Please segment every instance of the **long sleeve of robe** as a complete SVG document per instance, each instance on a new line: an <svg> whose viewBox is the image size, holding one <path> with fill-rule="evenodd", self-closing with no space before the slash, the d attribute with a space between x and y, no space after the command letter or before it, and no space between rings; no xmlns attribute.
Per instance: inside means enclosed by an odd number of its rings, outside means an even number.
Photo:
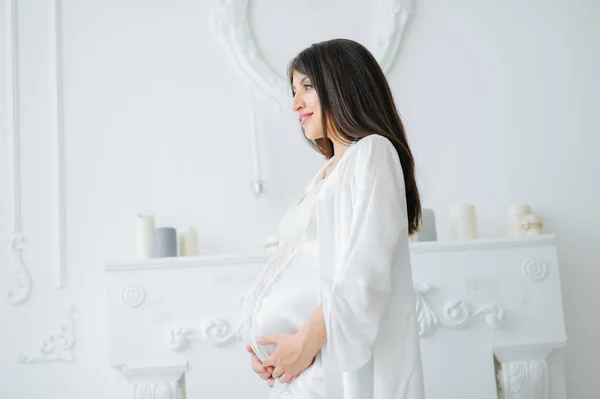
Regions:
<svg viewBox="0 0 600 399"><path fill-rule="evenodd" d="M354 143L344 154L321 190L318 206L319 240L319 289L327 334L327 342L321 351L326 398L331 399L424 399L424 391L408 239L408 226L405 191L402 169L395 148L389 140L381 136L373 135Z"/></svg>

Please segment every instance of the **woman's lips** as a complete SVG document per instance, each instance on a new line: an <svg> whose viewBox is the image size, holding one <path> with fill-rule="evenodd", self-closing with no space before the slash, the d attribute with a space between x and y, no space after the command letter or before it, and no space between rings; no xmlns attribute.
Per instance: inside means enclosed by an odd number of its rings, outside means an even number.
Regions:
<svg viewBox="0 0 600 399"><path fill-rule="evenodd" d="M300 118L300 124L303 125L312 115L312 113L305 113L301 114L299 118Z"/></svg>

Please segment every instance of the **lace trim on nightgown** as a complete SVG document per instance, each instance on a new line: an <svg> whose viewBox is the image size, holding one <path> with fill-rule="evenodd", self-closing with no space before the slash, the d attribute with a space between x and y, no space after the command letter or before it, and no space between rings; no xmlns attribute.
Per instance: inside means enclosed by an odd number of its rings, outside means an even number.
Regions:
<svg viewBox="0 0 600 399"><path fill-rule="evenodd" d="M240 324L239 329L244 328L247 334L256 334L257 330L257 325L256 316L262 304L262 300L268 292L269 288L274 284L281 273L290 265L292 260L301 252L303 245L307 239L308 222L304 227L300 229L294 236L281 242L276 252L273 257L269 259L266 265L263 269L256 282L249 290L243 301L243 306L245 318ZM261 351L262 347L255 347L254 342L254 337L248 337L252 347L257 355L268 356L268 354ZM309 219L313 217L314 208L315 204L312 204ZM302 199L298 205L299 207L309 194L308 192ZM315 188L318 193L320 185L319 183Z"/></svg>
<svg viewBox="0 0 600 399"><path fill-rule="evenodd" d="M244 299L244 312L246 316L243 324L248 333L256 333L257 329L256 318L264 297L267 293L269 289L277 279L280 274L290 265L292 260L300 253L303 245L307 238L306 228L298 236L290 239L280 245L276 253L268 262L257 280L249 292L250 296ZM252 348L256 351L260 348Z"/></svg>

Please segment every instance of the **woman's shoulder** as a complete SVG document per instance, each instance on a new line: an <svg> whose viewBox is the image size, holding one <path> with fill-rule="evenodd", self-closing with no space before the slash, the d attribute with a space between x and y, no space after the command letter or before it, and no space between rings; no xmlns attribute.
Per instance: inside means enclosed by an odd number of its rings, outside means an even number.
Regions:
<svg viewBox="0 0 600 399"><path fill-rule="evenodd" d="M353 143L352 154L349 154L352 161L348 163L354 168L356 167L375 166L381 163L388 163L396 160L398 156L396 149L391 141L387 137L377 134L372 134Z"/></svg>
<svg viewBox="0 0 600 399"><path fill-rule="evenodd" d="M375 169L383 165L392 163L397 161L397 152L391 141L387 138L378 134L372 134L363 138L353 142L351 146L343 156L336 168L340 169L339 173L343 175L343 181L349 176L355 177L362 172L369 173L370 170Z"/></svg>
<svg viewBox="0 0 600 399"><path fill-rule="evenodd" d="M391 149L395 149L393 143L386 137L379 134L372 134L357 141L354 145L357 151L365 152L370 151L383 151Z"/></svg>

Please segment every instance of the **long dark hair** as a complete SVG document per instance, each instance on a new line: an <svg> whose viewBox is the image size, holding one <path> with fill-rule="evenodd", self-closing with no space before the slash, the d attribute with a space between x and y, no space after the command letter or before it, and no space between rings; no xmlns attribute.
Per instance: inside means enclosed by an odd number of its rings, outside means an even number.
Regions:
<svg viewBox="0 0 600 399"><path fill-rule="evenodd" d="M404 176L408 215L409 235L418 231L421 217L421 209L420 198L414 174L414 160L408 144L404 129L385 75L375 58L363 45L349 39L335 39L314 44L299 53L291 62L288 69L288 77L292 85L293 73L297 71L309 77L319 97L322 116L323 138L313 140L307 139L310 145L329 159L334 155L333 143L327 134L328 127L334 129L335 137L348 143L356 141L373 134L384 136L392 142L398 153Z"/></svg>

